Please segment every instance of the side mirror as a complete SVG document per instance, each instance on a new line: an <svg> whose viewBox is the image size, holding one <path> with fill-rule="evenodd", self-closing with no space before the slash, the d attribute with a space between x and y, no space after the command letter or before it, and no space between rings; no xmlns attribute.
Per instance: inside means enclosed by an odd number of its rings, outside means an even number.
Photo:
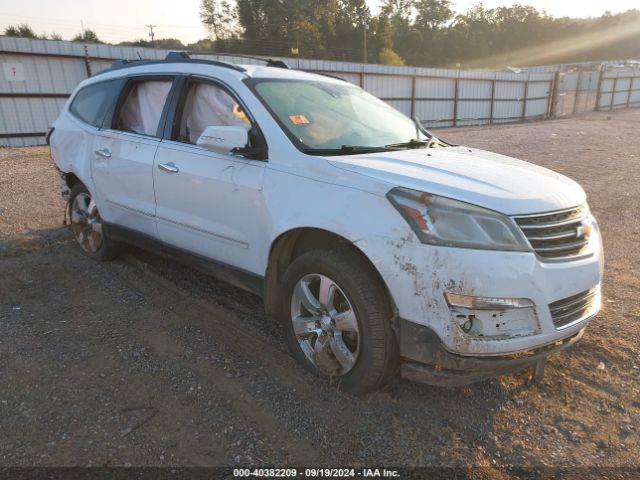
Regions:
<svg viewBox="0 0 640 480"><path fill-rule="evenodd" d="M196 144L209 150L217 153L228 154L237 149L244 149L248 142L248 131L242 126L208 126L198 139Z"/></svg>

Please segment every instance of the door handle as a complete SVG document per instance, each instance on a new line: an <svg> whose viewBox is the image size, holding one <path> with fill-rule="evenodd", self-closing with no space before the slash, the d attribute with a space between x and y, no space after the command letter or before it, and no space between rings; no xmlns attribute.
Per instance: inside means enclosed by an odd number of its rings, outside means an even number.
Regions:
<svg viewBox="0 0 640 480"><path fill-rule="evenodd" d="M112 155L109 149L105 148L97 150L94 152L99 156L100 156L104 158L110 158Z"/></svg>
<svg viewBox="0 0 640 480"><path fill-rule="evenodd" d="M158 164L158 168L163 171L169 173L178 173L179 169L174 163L170 162L168 163L162 163Z"/></svg>

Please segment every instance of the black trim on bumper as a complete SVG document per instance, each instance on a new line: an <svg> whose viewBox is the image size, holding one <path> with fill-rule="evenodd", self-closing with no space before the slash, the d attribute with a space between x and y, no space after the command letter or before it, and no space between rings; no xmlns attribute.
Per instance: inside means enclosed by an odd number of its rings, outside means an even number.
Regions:
<svg viewBox="0 0 640 480"><path fill-rule="evenodd" d="M551 354L564 350L579 340L583 336L584 328L571 336L546 346L509 355L474 357L454 354L446 350L438 336L430 328L404 320L400 320L400 352L402 357L401 376L409 380L439 386L459 386L466 385L490 378L523 370L542 360Z"/></svg>

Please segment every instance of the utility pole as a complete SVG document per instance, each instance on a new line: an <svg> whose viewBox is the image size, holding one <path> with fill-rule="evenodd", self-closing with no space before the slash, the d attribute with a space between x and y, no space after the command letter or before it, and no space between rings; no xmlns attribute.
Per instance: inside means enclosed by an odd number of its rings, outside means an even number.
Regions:
<svg viewBox="0 0 640 480"><path fill-rule="evenodd" d="M368 28L367 15L366 7L363 11L363 63L367 64L367 32Z"/></svg>
<svg viewBox="0 0 640 480"><path fill-rule="evenodd" d="M154 25L149 24L145 25L150 29L149 37L150 35L151 39L152 48L155 48L153 27L154 28L158 25Z"/></svg>

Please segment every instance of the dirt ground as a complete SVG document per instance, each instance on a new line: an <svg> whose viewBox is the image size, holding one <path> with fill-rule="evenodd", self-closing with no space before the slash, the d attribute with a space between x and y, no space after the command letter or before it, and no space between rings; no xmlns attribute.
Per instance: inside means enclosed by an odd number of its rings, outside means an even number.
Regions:
<svg viewBox="0 0 640 480"><path fill-rule="evenodd" d="M542 383L527 386L525 373L455 389L435 388L398 380L385 390L357 398L338 391L303 371L286 353L279 325L267 321L259 298L162 258L133 249L121 260L100 264L85 257L62 224L63 212L56 175L47 148L0 149L0 466L105 465L220 465L485 466L488 477L502 478L499 466L640 466L640 134L640 110L593 114L573 119L513 125L438 131L444 139L519 157L566 174L584 185L603 233L606 257L603 312L591 322L584 340L567 352L550 358Z"/></svg>

